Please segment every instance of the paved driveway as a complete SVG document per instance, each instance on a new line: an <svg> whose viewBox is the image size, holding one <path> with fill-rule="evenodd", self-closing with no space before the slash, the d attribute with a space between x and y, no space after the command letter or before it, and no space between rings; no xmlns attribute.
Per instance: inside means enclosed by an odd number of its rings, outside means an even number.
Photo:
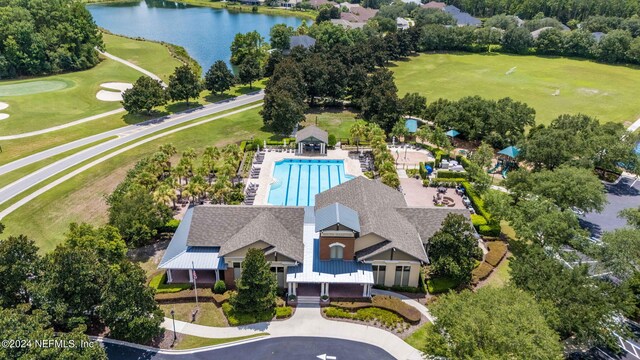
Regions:
<svg viewBox="0 0 640 360"><path fill-rule="evenodd" d="M105 344L106 349L109 359L128 360L144 359L163 360L185 359L190 360L211 359L222 360L257 359L305 359L314 360L319 358L341 360L373 360L379 360L394 359L390 354L378 347L359 342L338 339L306 337L280 337L262 340L224 348L199 352L190 354L171 354L152 352L124 346L111 344Z"/></svg>
<svg viewBox="0 0 640 360"><path fill-rule="evenodd" d="M640 180L633 184L634 180L625 177L618 183L614 185L606 185L608 203L605 208L601 213L588 213L580 217L580 221L582 226L590 230L593 236L600 237L602 232L611 231L625 226L627 221L617 216L622 209L633 208L640 206Z"/></svg>

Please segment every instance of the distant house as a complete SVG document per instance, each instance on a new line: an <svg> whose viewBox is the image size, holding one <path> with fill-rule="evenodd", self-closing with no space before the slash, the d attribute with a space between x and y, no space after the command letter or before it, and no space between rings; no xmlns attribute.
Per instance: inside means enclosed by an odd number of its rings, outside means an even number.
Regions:
<svg viewBox="0 0 640 360"><path fill-rule="evenodd" d="M449 14L456 20L457 26L480 26L482 22L478 19L465 12L463 12L458 8L452 5L447 5L442 9L444 12Z"/></svg>
<svg viewBox="0 0 640 360"><path fill-rule="evenodd" d="M282 0L279 2L279 6L287 8L291 8L296 6L298 4L302 3L302 0Z"/></svg>
<svg viewBox="0 0 640 360"><path fill-rule="evenodd" d="M403 3L413 3L419 5L421 5L421 1L419 0L402 0Z"/></svg>
<svg viewBox="0 0 640 360"><path fill-rule="evenodd" d="M423 8L425 8L430 9L428 8L443 10L446 6L446 4L442 2L431 1L427 3L420 6Z"/></svg>
<svg viewBox="0 0 640 360"><path fill-rule="evenodd" d="M397 17L396 20L397 29L400 30L405 30L409 29L410 25L409 21L406 19L401 17Z"/></svg>
<svg viewBox="0 0 640 360"><path fill-rule="evenodd" d="M312 47L316 44L316 40L313 38L307 35L301 35L297 36L291 36L290 38L290 42L289 49L283 51L283 54L288 55L293 48L297 47L301 47L305 49L308 49Z"/></svg>
<svg viewBox="0 0 640 360"><path fill-rule="evenodd" d="M551 29L553 29L553 27L544 27L542 28L541 28L531 32L531 35L534 40L538 39L541 33L546 30Z"/></svg>
<svg viewBox="0 0 640 360"><path fill-rule="evenodd" d="M336 3L332 1L324 0L309 0L309 5L314 8L317 9L323 5L327 4L336 5Z"/></svg>
<svg viewBox="0 0 640 360"><path fill-rule="evenodd" d="M515 20L518 27L522 27L524 25L525 21L520 18L519 17L514 15L515 16L512 16Z"/></svg>
<svg viewBox="0 0 640 360"><path fill-rule="evenodd" d="M359 23L360 22L366 22L377 14L378 10L377 9L365 8L357 4L353 4L345 2L334 5L339 8L346 8L349 12L341 12L340 17L346 21Z"/></svg>
<svg viewBox="0 0 640 360"><path fill-rule="evenodd" d="M602 37L606 35L605 33L601 32L592 32L591 34L595 41L599 43L602 38Z"/></svg>
<svg viewBox="0 0 640 360"><path fill-rule="evenodd" d="M366 22L351 22L344 19L333 19L329 20L335 25L341 26L346 29L358 29L363 28L366 24Z"/></svg>

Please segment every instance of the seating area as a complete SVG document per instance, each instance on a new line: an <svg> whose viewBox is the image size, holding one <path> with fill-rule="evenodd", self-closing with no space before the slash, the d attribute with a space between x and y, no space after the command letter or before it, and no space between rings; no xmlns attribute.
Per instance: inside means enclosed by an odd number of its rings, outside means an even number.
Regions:
<svg viewBox="0 0 640 360"><path fill-rule="evenodd" d="M244 205L253 205L259 185L254 183L249 183L245 192Z"/></svg>
<svg viewBox="0 0 640 360"><path fill-rule="evenodd" d="M350 151L348 156L353 159L357 159L360 163L360 165L362 172L371 171L373 171L374 167L373 158L371 152L366 152Z"/></svg>
<svg viewBox="0 0 640 360"><path fill-rule="evenodd" d="M449 207L454 207L455 205L455 201L453 198L446 196L448 189L443 187L438 187L437 192L433 197L433 201L434 205L440 207L444 206Z"/></svg>

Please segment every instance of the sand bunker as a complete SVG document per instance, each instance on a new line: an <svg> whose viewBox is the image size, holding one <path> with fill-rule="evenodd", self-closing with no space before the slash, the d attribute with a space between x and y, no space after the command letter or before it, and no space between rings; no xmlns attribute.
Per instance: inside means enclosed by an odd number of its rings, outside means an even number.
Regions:
<svg viewBox="0 0 640 360"><path fill-rule="evenodd" d="M104 83L100 85L103 88L111 90L124 91L133 87L134 86L130 83L116 82L110 82L108 83Z"/></svg>
<svg viewBox="0 0 640 360"><path fill-rule="evenodd" d="M3 110L9 107L9 104L2 102L0 102L0 110Z"/></svg>
<svg viewBox="0 0 640 360"><path fill-rule="evenodd" d="M9 118L10 115L5 113L0 113L0 121Z"/></svg>
<svg viewBox="0 0 640 360"><path fill-rule="evenodd" d="M121 92L117 92L104 90L100 90L96 95L96 99L107 102L114 102L121 101L123 100Z"/></svg>
<svg viewBox="0 0 640 360"><path fill-rule="evenodd" d="M111 102L123 101L122 94L124 91L133 87L133 85L129 83L117 82L111 82L107 83L104 83L99 86L109 90L101 90L96 94L96 98L102 101ZM108 91L110 90L114 90L116 91Z"/></svg>

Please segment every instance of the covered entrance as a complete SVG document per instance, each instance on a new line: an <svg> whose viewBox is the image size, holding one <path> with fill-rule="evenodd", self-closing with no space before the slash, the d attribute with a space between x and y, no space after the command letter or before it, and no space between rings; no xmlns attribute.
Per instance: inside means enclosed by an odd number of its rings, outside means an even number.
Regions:
<svg viewBox="0 0 640 360"><path fill-rule="evenodd" d="M305 297L317 297L325 295L336 298L367 298L371 297L372 284L360 284L338 283L288 283L288 288L289 294Z"/></svg>
<svg viewBox="0 0 640 360"><path fill-rule="evenodd" d="M296 134L297 150L297 154L302 155L311 155L315 154L322 155L326 155L327 151L326 147L328 143L328 133L325 131L315 126L309 126L299 130Z"/></svg>

